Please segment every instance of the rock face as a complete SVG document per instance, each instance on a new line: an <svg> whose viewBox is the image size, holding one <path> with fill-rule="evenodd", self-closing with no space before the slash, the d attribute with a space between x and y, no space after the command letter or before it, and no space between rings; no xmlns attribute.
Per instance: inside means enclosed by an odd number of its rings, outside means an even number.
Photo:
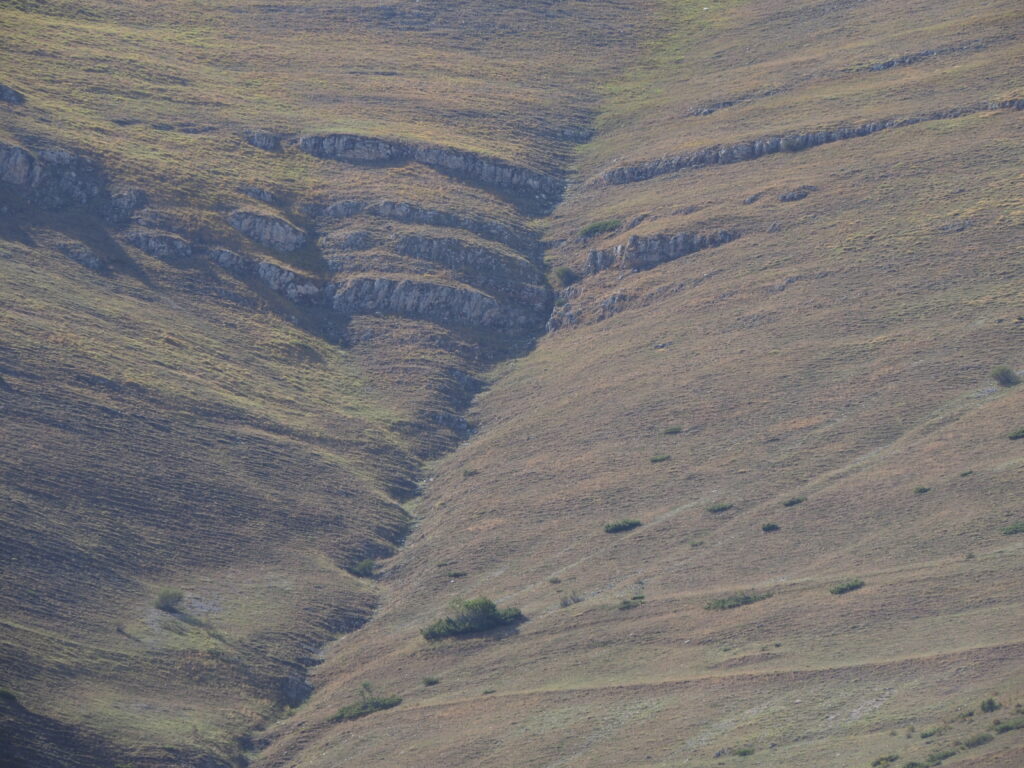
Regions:
<svg viewBox="0 0 1024 768"><path fill-rule="evenodd" d="M296 303L306 305L316 305L322 302L324 294L322 287L315 282L292 271L271 263L262 261L222 248L212 248L205 251L207 256L232 273L242 277L256 277L270 288L284 297Z"/></svg>
<svg viewBox="0 0 1024 768"><path fill-rule="evenodd" d="M783 193L779 197L780 202L792 202L801 200L807 197L812 192L816 191L818 187L811 185L803 185L801 186Z"/></svg>
<svg viewBox="0 0 1024 768"><path fill-rule="evenodd" d="M351 162L375 163L390 162L417 162L461 179L499 189L527 199L544 210L550 210L559 201L564 190L564 183L554 177L473 152L431 145L424 145L351 134L327 134L302 137L299 141L300 150L318 157Z"/></svg>
<svg viewBox="0 0 1024 768"><path fill-rule="evenodd" d="M643 270L707 248L713 248L739 238L739 233L726 230L718 230L710 233L692 233L662 234L644 237L633 235L626 242L608 249L591 251L588 256L586 270L590 275L615 266L625 269Z"/></svg>
<svg viewBox="0 0 1024 768"><path fill-rule="evenodd" d="M97 272L105 272L109 266L106 260L97 255L94 251L83 244L66 242L58 245L58 249L68 258L84 267Z"/></svg>
<svg viewBox="0 0 1024 768"><path fill-rule="evenodd" d="M244 133L245 140L251 145L264 150L275 152L280 151L282 146L282 135L270 132L255 130Z"/></svg>
<svg viewBox="0 0 1024 768"><path fill-rule="evenodd" d="M444 324L481 326L490 329L506 331L538 326L538 318L515 307L503 305L490 296L470 289L423 281L377 277L357 277L328 286L328 301L334 310L346 315L382 313L432 320Z"/></svg>
<svg viewBox="0 0 1024 768"><path fill-rule="evenodd" d="M165 261L172 262L182 260L191 256L193 252L191 244L181 237L177 235L147 230L131 230L125 236L125 240L150 255Z"/></svg>
<svg viewBox="0 0 1024 768"><path fill-rule="evenodd" d="M106 195L106 181L100 170L91 163L80 157L62 149L49 149L33 154L21 147L0 143L0 182L20 189L27 199L39 207L50 210L78 205L87 205L104 199Z"/></svg>
<svg viewBox="0 0 1024 768"><path fill-rule="evenodd" d="M128 223L135 212L145 207L149 202L148 197L143 190L136 188L128 188L111 195L104 211L104 217L109 222L116 225L123 225Z"/></svg>
<svg viewBox="0 0 1024 768"><path fill-rule="evenodd" d="M600 175L600 181L610 184L621 184L643 181L661 175L687 169L745 161L784 151L794 152L838 141L865 136L885 130L908 126L929 121L955 118L978 112L1005 109L1024 110L1024 99L1012 99L929 113L924 115L867 122L859 125L781 135L772 135L733 144L706 147L687 154L671 156L610 169Z"/></svg>
<svg viewBox="0 0 1024 768"><path fill-rule="evenodd" d="M303 247L307 241L307 234L283 219L274 216L247 211L239 211L232 212L228 217L228 223L243 234L266 247L282 252L291 252Z"/></svg>
<svg viewBox="0 0 1024 768"><path fill-rule="evenodd" d="M4 84L0 84L0 102L4 102L10 104L19 105L24 103L25 99L24 95L18 91Z"/></svg>

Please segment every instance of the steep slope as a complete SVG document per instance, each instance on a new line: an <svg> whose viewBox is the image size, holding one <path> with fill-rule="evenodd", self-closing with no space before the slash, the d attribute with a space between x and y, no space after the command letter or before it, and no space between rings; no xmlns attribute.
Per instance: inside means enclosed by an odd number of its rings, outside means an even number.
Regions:
<svg viewBox="0 0 1024 768"><path fill-rule="evenodd" d="M635 67L608 87L595 138L581 148L578 178L550 219L551 259L564 283L547 334L528 356L504 367L473 407L479 431L438 464L415 510L417 530L381 576L382 605L368 626L328 647L311 702L275 727L256 765L777 766L961 765L1018 766L1024 758L1022 652L1019 478L1021 390L998 387L988 374L996 363L1021 367L1020 270L1021 16L1012 3L764 2L663 4L660 40ZM427 643L418 631L443 614L450 599L477 595L523 609L529 621L496 635ZM330 719L366 683L404 699L400 707L347 723ZM721 611L714 601L741 593L765 599ZM611 535L603 525L626 518L643 525ZM829 589L855 579L864 587L833 595ZM1001 709L979 708L991 696Z"/></svg>

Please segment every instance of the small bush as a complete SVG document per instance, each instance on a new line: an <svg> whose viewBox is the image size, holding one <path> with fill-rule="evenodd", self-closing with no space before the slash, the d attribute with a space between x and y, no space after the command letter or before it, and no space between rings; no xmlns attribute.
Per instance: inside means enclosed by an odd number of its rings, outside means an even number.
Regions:
<svg viewBox="0 0 1024 768"><path fill-rule="evenodd" d="M449 637L455 637L480 633L503 626L513 625L526 619L518 608L499 609L491 600L485 597L479 597L468 600L455 600L451 605L452 616L445 617L422 629L421 634L429 641L434 641Z"/></svg>
<svg viewBox="0 0 1024 768"><path fill-rule="evenodd" d="M1015 535L1024 533L1024 520L1017 521L1006 527L1001 531L1005 535Z"/></svg>
<svg viewBox="0 0 1024 768"><path fill-rule="evenodd" d="M369 683L364 683L360 692L360 701L340 708L331 719L336 722L354 720L376 712L395 707L402 703L402 698L398 696L381 696L374 694Z"/></svg>
<svg viewBox="0 0 1024 768"><path fill-rule="evenodd" d="M558 577L554 576L548 579L548 583L555 585L559 584L563 581Z"/></svg>
<svg viewBox="0 0 1024 768"><path fill-rule="evenodd" d="M667 461L672 457L666 454L659 454L650 458L650 463L661 463Z"/></svg>
<svg viewBox="0 0 1024 768"><path fill-rule="evenodd" d="M1015 386L1021 383L1021 379L1011 367L1006 365L999 365L992 369L991 375L998 385L1005 387L1010 387Z"/></svg>
<svg viewBox="0 0 1024 768"><path fill-rule="evenodd" d="M668 435L675 435L679 434L683 431L681 426L673 426L665 429L663 434Z"/></svg>
<svg viewBox="0 0 1024 768"><path fill-rule="evenodd" d="M912 761L904 764L903 768L927 768L924 764L916 761Z"/></svg>
<svg viewBox="0 0 1024 768"><path fill-rule="evenodd" d="M487 689L482 691L483 696L484 695L490 695L496 693L496 689Z"/></svg>
<svg viewBox="0 0 1024 768"><path fill-rule="evenodd" d="M558 266L553 272L554 275L560 287L567 287L575 283L580 279L578 274L574 270L567 266Z"/></svg>
<svg viewBox="0 0 1024 768"><path fill-rule="evenodd" d="M928 492L932 489L929 487L923 486L919 486L914 488L914 494L923 494Z"/></svg>
<svg viewBox="0 0 1024 768"><path fill-rule="evenodd" d="M374 559L366 558L345 569L351 574L358 577L369 578L373 576L378 565Z"/></svg>
<svg viewBox="0 0 1024 768"><path fill-rule="evenodd" d="M620 610L627 610L641 606L644 603L645 597L644 595L635 595L627 599L623 599L618 606Z"/></svg>
<svg viewBox="0 0 1024 768"><path fill-rule="evenodd" d="M177 612L178 608L184 597L183 591L177 589L165 588L159 592L154 604L157 609L171 613Z"/></svg>
<svg viewBox="0 0 1024 768"><path fill-rule="evenodd" d="M993 729L997 734L1001 734L1016 730L1024 729L1024 718L1016 718L1018 719L1001 722L995 725Z"/></svg>
<svg viewBox="0 0 1024 768"><path fill-rule="evenodd" d="M981 711L985 713L991 713L1001 709L1001 704L991 697L982 702L980 706Z"/></svg>
<svg viewBox="0 0 1024 768"><path fill-rule="evenodd" d="M832 595L839 595L860 589L866 584L862 579L850 579L834 585L829 590Z"/></svg>
<svg viewBox="0 0 1024 768"><path fill-rule="evenodd" d="M589 238L599 234L603 234L618 229L622 223L622 219L610 219L594 222L587 225L581 229L580 234L582 238Z"/></svg>
<svg viewBox="0 0 1024 768"><path fill-rule="evenodd" d="M455 579L466 577L467 573L462 571L449 571L446 575L448 578Z"/></svg>
<svg viewBox="0 0 1024 768"><path fill-rule="evenodd" d="M752 747L747 746L743 747L735 748L732 753L737 756L749 756L755 753L755 749Z"/></svg>
<svg viewBox="0 0 1024 768"><path fill-rule="evenodd" d="M1011 440L1015 440L1024 439L1024 428L1020 428L1009 434L1008 438Z"/></svg>
<svg viewBox="0 0 1024 768"><path fill-rule="evenodd" d="M896 762L899 758L899 754L892 754L890 755L884 756L877 759L872 762L872 768L886 768Z"/></svg>
<svg viewBox="0 0 1024 768"><path fill-rule="evenodd" d="M743 606L767 599L772 596L771 592L758 593L756 592L748 592L744 593L738 593L718 599L712 600L705 604L705 609L712 610L727 610Z"/></svg>
<svg viewBox="0 0 1024 768"><path fill-rule="evenodd" d="M766 523L761 526L762 531L766 533L774 532L780 530L780 526L774 523Z"/></svg>
<svg viewBox="0 0 1024 768"><path fill-rule="evenodd" d="M940 764L948 758L953 756L957 753L956 750L948 749L944 749L931 753L926 759L926 766L935 766Z"/></svg>
<svg viewBox="0 0 1024 768"><path fill-rule="evenodd" d="M731 509L735 506L731 504L722 503L718 503L707 507L706 511L713 514L721 513Z"/></svg>
<svg viewBox="0 0 1024 768"><path fill-rule="evenodd" d="M633 530L641 526L642 522L637 520L629 519L624 519L619 521L606 523L604 526L604 531L611 534Z"/></svg>
<svg viewBox="0 0 1024 768"><path fill-rule="evenodd" d="M584 598L579 595L576 591L572 591L569 595L565 596L560 599L560 606L564 608L583 602Z"/></svg>
<svg viewBox="0 0 1024 768"><path fill-rule="evenodd" d="M807 497L794 497L787 500L783 502L783 507L790 507L795 506L805 501Z"/></svg>
<svg viewBox="0 0 1024 768"><path fill-rule="evenodd" d="M923 731L919 734L921 739L928 739L933 737L942 733L946 730L944 726L937 726Z"/></svg>
<svg viewBox="0 0 1024 768"><path fill-rule="evenodd" d="M980 733L964 740L964 746L969 749L981 746L993 740L993 735L988 733Z"/></svg>
<svg viewBox="0 0 1024 768"><path fill-rule="evenodd" d="M422 682L425 687L430 687L438 685L440 683L440 679L436 677L430 676L422 678Z"/></svg>

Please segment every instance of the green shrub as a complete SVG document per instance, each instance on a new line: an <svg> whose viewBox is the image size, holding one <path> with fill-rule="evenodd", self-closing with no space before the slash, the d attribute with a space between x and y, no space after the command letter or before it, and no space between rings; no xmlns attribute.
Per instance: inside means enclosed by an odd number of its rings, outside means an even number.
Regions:
<svg viewBox="0 0 1024 768"><path fill-rule="evenodd" d="M1008 435L1010 440L1015 440L1024 439L1024 428L1020 428L1022 429L1018 429Z"/></svg>
<svg viewBox="0 0 1024 768"><path fill-rule="evenodd" d="M1024 520L1017 521L1006 527L1001 531L1005 535L1014 535L1024 533Z"/></svg>
<svg viewBox="0 0 1024 768"><path fill-rule="evenodd" d="M919 486L914 488L914 494L923 494L928 492L932 489L929 487L923 486Z"/></svg>
<svg viewBox="0 0 1024 768"><path fill-rule="evenodd" d="M995 724L993 730L998 734L1005 733L1016 730L1024 729L1024 718L1018 718L1014 720L1006 721Z"/></svg>
<svg viewBox="0 0 1024 768"><path fill-rule="evenodd" d="M755 753L755 749L752 747L747 746L743 747L736 748L731 752L737 756L749 756Z"/></svg>
<svg viewBox="0 0 1024 768"><path fill-rule="evenodd" d="M449 637L455 637L480 633L503 626L513 625L526 619L518 608L499 609L491 600L485 597L479 597L468 600L454 600L451 605L451 611L453 615L445 617L422 629L421 634L429 641L434 641Z"/></svg>
<svg viewBox="0 0 1024 768"><path fill-rule="evenodd" d="M865 585L864 581L858 578L854 578L834 585L829 590L832 595L839 595L860 589Z"/></svg>
<svg viewBox="0 0 1024 768"><path fill-rule="evenodd" d="M467 573L462 571L449 571L446 575L448 578L455 579L466 577Z"/></svg>
<svg viewBox="0 0 1024 768"><path fill-rule="evenodd" d="M440 679L432 676L428 676L423 678L422 682L425 687L430 687L438 685L440 683Z"/></svg>
<svg viewBox="0 0 1024 768"><path fill-rule="evenodd" d="M877 759L872 762L872 768L886 768L896 762L899 758L899 754L892 754L890 755L884 756Z"/></svg>
<svg viewBox="0 0 1024 768"><path fill-rule="evenodd" d="M991 374L992 378L1001 386L1006 387L1011 387L1020 384L1021 379L1011 367L1006 365L999 365L992 369Z"/></svg>
<svg viewBox="0 0 1024 768"><path fill-rule="evenodd" d="M591 223L583 227L580 232L581 237L585 238L589 238L599 234L603 234L618 229L622 223L622 219L609 219Z"/></svg>
<svg viewBox="0 0 1024 768"><path fill-rule="evenodd" d="M935 766L940 764L946 759L955 755L957 750L948 749L944 749L931 753L926 759L925 765L930 766Z"/></svg>
<svg viewBox="0 0 1024 768"><path fill-rule="evenodd" d="M168 588L164 588L159 592L154 604L157 609L171 613L177 612L178 608L184 597L182 590Z"/></svg>
<svg viewBox="0 0 1024 768"><path fill-rule="evenodd" d="M946 730L944 726L937 726L925 730L920 733L920 738L924 739L928 739L933 737L942 733Z"/></svg>
<svg viewBox="0 0 1024 768"><path fill-rule="evenodd" d="M727 511L733 508L734 505L730 504L722 503L718 503L707 507L706 511L713 514L720 513Z"/></svg>
<svg viewBox="0 0 1024 768"><path fill-rule="evenodd" d="M993 740L993 735L988 733L979 733L964 740L964 746L969 749L981 746Z"/></svg>
<svg viewBox="0 0 1024 768"><path fill-rule="evenodd" d="M772 596L772 592L757 593L759 592L744 592L709 601L704 607L709 610L727 610L743 606L767 599Z"/></svg>
<svg viewBox="0 0 1024 768"><path fill-rule="evenodd" d="M791 507L799 504L805 501L807 497L794 497L787 500L783 502L783 507Z"/></svg>
<svg viewBox="0 0 1024 768"><path fill-rule="evenodd" d="M569 595L565 596L560 599L560 605L562 609L581 602L585 599L579 595L576 591L572 591Z"/></svg>
<svg viewBox="0 0 1024 768"><path fill-rule="evenodd" d="M679 434L683 431L681 426L673 426L665 429L663 434L668 435L674 435Z"/></svg>
<svg viewBox="0 0 1024 768"><path fill-rule="evenodd" d="M924 764L916 761L912 761L904 764L903 768L927 768Z"/></svg>
<svg viewBox="0 0 1024 768"><path fill-rule="evenodd" d="M360 701L340 708L332 717L333 722L354 720L376 712L395 707L402 703L402 698L398 696L381 696L373 693L370 683L363 683L360 693Z"/></svg>
<svg viewBox="0 0 1024 768"><path fill-rule="evenodd" d="M351 574L358 577L368 578L373 576L378 565L374 559L366 558L345 569Z"/></svg>
<svg viewBox="0 0 1024 768"><path fill-rule="evenodd" d="M982 702L980 706L981 711L985 713L991 713L996 711L1001 708L1001 704L991 697Z"/></svg>
<svg viewBox="0 0 1024 768"><path fill-rule="evenodd" d="M672 457L666 454L659 454L650 458L650 463L661 463L667 461Z"/></svg>
<svg viewBox="0 0 1024 768"><path fill-rule="evenodd" d="M567 266L560 266L554 269L553 273L560 287L564 288L575 283L580 279L578 274L571 268Z"/></svg>
<svg viewBox="0 0 1024 768"><path fill-rule="evenodd" d="M624 519L619 521L606 523L604 526L604 531L611 534L614 533L624 532L636 529L642 525L641 521L630 519Z"/></svg>
<svg viewBox="0 0 1024 768"><path fill-rule="evenodd" d="M645 597L644 595L635 595L630 598L621 600L618 606L620 610L627 610L641 606L644 603Z"/></svg>
<svg viewBox="0 0 1024 768"><path fill-rule="evenodd" d="M762 531L766 533L774 532L780 530L780 526L774 523L766 523L761 526Z"/></svg>

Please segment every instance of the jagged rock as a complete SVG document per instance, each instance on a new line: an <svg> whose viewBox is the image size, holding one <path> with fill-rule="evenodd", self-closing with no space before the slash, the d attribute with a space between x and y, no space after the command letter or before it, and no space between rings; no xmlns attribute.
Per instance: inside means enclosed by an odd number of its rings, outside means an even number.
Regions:
<svg viewBox="0 0 1024 768"><path fill-rule="evenodd" d="M265 203L273 204L277 204L279 200L276 194L269 190L253 186L243 186L238 187L238 191L250 197Z"/></svg>
<svg viewBox="0 0 1024 768"><path fill-rule="evenodd" d="M128 188L111 195L104 214L108 222L117 225L123 225L129 222L134 213L148 205L148 197L143 190L136 188Z"/></svg>
<svg viewBox="0 0 1024 768"><path fill-rule="evenodd" d="M715 145L681 155L669 156L610 169L600 175L599 180L609 184L621 184L643 181L657 176L682 170L745 161L784 151L794 152L838 141L866 136L880 131L913 125L929 121L955 118L983 111L1024 109L1024 99L1011 99L933 112L916 116L867 122L857 125L782 135L771 135L729 145Z"/></svg>
<svg viewBox="0 0 1024 768"><path fill-rule="evenodd" d="M0 101L11 104L18 105L23 104L25 100L24 94L4 84L0 84Z"/></svg>
<svg viewBox="0 0 1024 768"><path fill-rule="evenodd" d="M347 315L381 313L428 319L444 324L476 325L501 330L513 330L540 324L537 318L514 307L503 305L488 295L469 289L422 281L377 277L358 277L328 286L328 300L333 309Z"/></svg>
<svg viewBox="0 0 1024 768"><path fill-rule="evenodd" d="M308 683L302 678L295 676L289 676L280 679L278 690L278 701L285 706L292 707L297 706L305 701L313 691L313 686Z"/></svg>
<svg viewBox="0 0 1024 768"><path fill-rule="evenodd" d="M239 210L231 213L228 217L228 222L236 229L248 237L265 246L283 252L292 252L304 246L308 240L305 232L282 219L274 216L248 211Z"/></svg>
<svg viewBox="0 0 1024 768"><path fill-rule="evenodd" d="M339 251L346 252L367 250L375 245L375 240L372 233L364 230L337 233L325 237L321 240L323 251Z"/></svg>
<svg viewBox="0 0 1024 768"><path fill-rule="evenodd" d="M562 196L564 183L553 177L494 158L464 150L349 134L306 135L299 140L299 150L318 157L353 162L416 162L466 180L502 189L528 198L549 210Z"/></svg>
<svg viewBox="0 0 1024 768"><path fill-rule="evenodd" d="M80 243L70 243L67 242L58 244L58 248L65 256L79 264L89 269L98 272L104 272L108 267L107 261L96 254L88 247Z"/></svg>
<svg viewBox="0 0 1024 768"><path fill-rule="evenodd" d="M807 197L812 192L817 190L817 187L813 185L804 185L784 193L779 196L779 200L782 202L791 202L801 200Z"/></svg>
<svg viewBox="0 0 1024 768"><path fill-rule="evenodd" d="M593 274L616 265L625 268L637 270L647 269L662 263L676 259L703 249L717 247L740 237L738 233L726 230L719 230L707 233L692 233L662 234L643 237L636 235L630 236L626 243L607 249L591 251L588 256L586 269L588 273Z"/></svg>
<svg viewBox="0 0 1024 768"><path fill-rule="evenodd" d="M249 131L244 134L245 140L251 145L264 150L269 151L276 152L281 150L283 136L279 134L266 131Z"/></svg>
<svg viewBox="0 0 1024 768"><path fill-rule="evenodd" d="M189 242L177 235L141 230L133 230L125 235L126 241L150 255L165 261L173 261L187 258L192 255L192 247Z"/></svg>
<svg viewBox="0 0 1024 768"><path fill-rule="evenodd" d="M225 269L241 277L254 277L259 279L276 292L295 303L313 305L320 303L324 296L323 288L313 281L303 277L288 269L222 248L210 248L205 251L206 255Z"/></svg>
<svg viewBox="0 0 1024 768"><path fill-rule="evenodd" d="M0 143L0 182L21 188L29 200L45 209L55 209L92 203L106 195L106 181L101 172L92 163L63 149L45 149L34 155L21 147Z"/></svg>

